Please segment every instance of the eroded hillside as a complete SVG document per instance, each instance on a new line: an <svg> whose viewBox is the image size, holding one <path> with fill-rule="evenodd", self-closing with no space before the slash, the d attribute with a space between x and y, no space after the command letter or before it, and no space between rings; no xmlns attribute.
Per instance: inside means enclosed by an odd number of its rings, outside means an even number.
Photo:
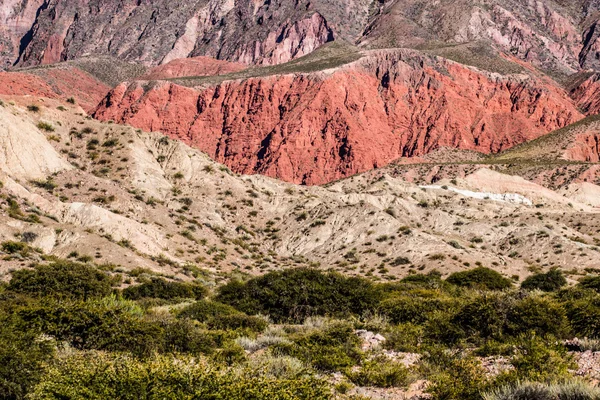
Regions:
<svg viewBox="0 0 600 400"><path fill-rule="evenodd" d="M112 264L128 271L142 266L170 276L185 278L186 274L200 267L214 274L236 271L254 274L295 265L319 265L358 275L370 275L382 280L393 280L415 271L441 270L444 274L482 264L508 275L526 276L531 270L560 266L575 276L586 268L598 268L597 246L600 217L597 208L579 193L558 193L528 181L480 168L464 178L451 177L426 188L386 175L363 174L321 187L301 187L260 176L241 176L210 160L207 155L163 136L111 123L101 123L77 112L77 107L47 99L42 101L23 97L3 100L2 112L2 196L0 240L22 240L48 254ZM6 257L2 263L4 272L21 264L18 258Z"/></svg>

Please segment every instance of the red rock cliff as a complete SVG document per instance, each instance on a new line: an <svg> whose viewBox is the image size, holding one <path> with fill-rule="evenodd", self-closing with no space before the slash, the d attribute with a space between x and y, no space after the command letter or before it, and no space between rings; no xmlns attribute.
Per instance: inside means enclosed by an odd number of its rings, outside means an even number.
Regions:
<svg viewBox="0 0 600 400"><path fill-rule="evenodd" d="M442 146L488 152L497 152L536 137L583 118L564 91L527 75L506 77L476 70L443 59L428 57L414 51L397 50L372 52L361 60L332 71L307 74L275 76L228 82L206 89L187 88L166 82L121 84L106 97L95 113L96 118L127 123L143 129L163 132L199 148L239 173L259 173L297 183L320 184L384 165L402 156L419 156Z"/></svg>

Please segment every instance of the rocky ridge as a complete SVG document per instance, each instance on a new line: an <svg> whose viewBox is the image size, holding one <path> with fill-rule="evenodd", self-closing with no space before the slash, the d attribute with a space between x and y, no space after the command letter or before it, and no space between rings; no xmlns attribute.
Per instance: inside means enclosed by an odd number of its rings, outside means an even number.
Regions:
<svg viewBox="0 0 600 400"><path fill-rule="evenodd" d="M124 83L112 90L93 114L96 118L130 124L145 130L160 131L200 149L239 173L258 173L301 184L320 184L385 165L401 157L419 157L441 146L495 153L540 136L583 118L562 89L532 75L523 74L503 75L472 68L441 58L410 50L369 51L360 60L332 69L311 73L279 75L228 81L204 88L188 87L169 81Z"/></svg>

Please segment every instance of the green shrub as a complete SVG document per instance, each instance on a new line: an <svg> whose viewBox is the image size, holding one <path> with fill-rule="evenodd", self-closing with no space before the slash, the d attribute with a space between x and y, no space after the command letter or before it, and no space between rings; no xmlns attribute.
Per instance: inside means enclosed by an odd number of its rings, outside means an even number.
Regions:
<svg viewBox="0 0 600 400"><path fill-rule="evenodd" d="M570 376L569 369L573 369L577 366L572 362L572 357L567 353L567 349L554 338L551 337L543 338L534 334L523 335L514 341L515 354L511 359L511 363L514 369L505 372L498 377L498 382L503 383L514 383L527 380L534 381L554 381L564 379Z"/></svg>
<svg viewBox="0 0 600 400"><path fill-rule="evenodd" d="M301 334L291 338L292 343L281 343L277 344L273 347L273 351L277 354L285 355L297 358L302 361L313 366L314 368L325 371L340 371L357 364L363 359L359 349L360 341L351 325L343 323L335 323L323 329L306 334Z"/></svg>
<svg viewBox="0 0 600 400"><path fill-rule="evenodd" d="M393 296L382 301L379 307L378 312L388 318L391 323L404 323L423 324L433 312L440 311L447 311L457 306L460 300L443 295L441 295L437 292L424 289L410 292L406 294Z"/></svg>
<svg viewBox="0 0 600 400"><path fill-rule="evenodd" d="M131 286L123 290L123 296L126 298L135 300L143 298L156 298L168 300L189 298L198 299L203 298L207 293L207 289L204 287L199 285L168 281L154 276L150 281L139 285Z"/></svg>
<svg viewBox="0 0 600 400"><path fill-rule="evenodd" d="M577 287L587 289L591 289L597 292L600 292L600 276L586 276L581 279L578 284Z"/></svg>
<svg viewBox="0 0 600 400"><path fill-rule="evenodd" d="M177 320L173 321L167 321L162 324L164 332L164 351L169 352L191 354L195 355L202 354L211 354L217 348L223 345L223 338L206 331L199 329L191 320Z"/></svg>
<svg viewBox="0 0 600 400"><path fill-rule="evenodd" d="M40 107L38 105L32 104L27 106L27 110L31 112L35 112L36 113L40 111Z"/></svg>
<svg viewBox="0 0 600 400"><path fill-rule="evenodd" d="M28 246L26 243L20 242L8 241L2 243L1 246L2 251L9 254L21 253L25 252L25 254L28 250Z"/></svg>
<svg viewBox="0 0 600 400"><path fill-rule="evenodd" d="M229 315L220 315L215 317L208 321L207 325L212 329L232 330L245 329L259 333L263 331L267 328L268 324L266 320L260 317L250 316L240 313Z"/></svg>
<svg viewBox="0 0 600 400"><path fill-rule="evenodd" d="M596 297L590 298L589 297L573 301L567 304L567 314L572 326L574 334L580 337L600 338L600 298Z"/></svg>
<svg viewBox="0 0 600 400"><path fill-rule="evenodd" d="M506 330L508 309L512 307L513 303L509 297L501 295L489 294L486 294L476 297L468 303L452 318L451 322L464 331L467 337L488 339L495 338L501 338Z"/></svg>
<svg viewBox="0 0 600 400"><path fill-rule="evenodd" d="M48 132L54 132L55 130L55 128L50 124L46 122L40 121L37 125L38 129Z"/></svg>
<svg viewBox="0 0 600 400"><path fill-rule="evenodd" d="M65 341L75 348L84 350L93 349L111 351L129 352L137 356L148 356L157 351L163 351L164 335L163 327L157 322L144 320L139 311L126 302L116 302L109 304L103 301L84 302L80 301L43 301L45 303L19 310L18 315L27 325L55 338L59 341Z"/></svg>
<svg viewBox="0 0 600 400"><path fill-rule="evenodd" d="M447 282L458 286L492 290L501 290L509 288L512 286L511 281L492 269L483 267L479 267L471 270L453 273L447 278Z"/></svg>
<svg viewBox="0 0 600 400"><path fill-rule="evenodd" d="M409 323L401 324L400 325L390 326L383 334L386 340L383 344L384 348L402 352L417 352L424 338L424 330L422 326Z"/></svg>
<svg viewBox="0 0 600 400"><path fill-rule="evenodd" d="M426 355L423 371L432 384L427 388L427 392L432 395L434 399L461 400L481 400L481 393L490 389L491 383L478 360L472 357L462 357L442 349L435 349Z"/></svg>
<svg viewBox="0 0 600 400"><path fill-rule="evenodd" d="M225 316L240 313L236 309L228 305L214 301L204 300L200 300L186 307L179 313L179 318L187 318L194 319L201 322L206 322L218 316Z"/></svg>
<svg viewBox="0 0 600 400"><path fill-rule="evenodd" d="M410 275L402 279L400 283L426 288L436 289L439 288L443 288L446 286L445 282L441 278L441 274L437 271L432 271L427 274L418 274Z"/></svg>
<svg viewBox="0 0 600 400"><path fill-rule="evenodd" d="M256 376L252 369L214 368L204 362L191 358L167 356L155 356L143 361L122 355L107 354L94 352L86 352L61 356L55 363L51 364L42 382L38 384L31 396L30 400L91 399L95 400L106 399L136 400L219 399L276 400L305 399L324 400L333 398L326 382L311 375L306 374L292 378L278 378L270 376Z"/></svg>
<svg viewBox="0 0 600 400"><path fill-rule="evenodd" d="M553 269L546 273L541 273L535 274L529 277L522 282L521 287L522 289L531 290L540 290L548 292L556 291L565 286L567 282L564 276L560 270L556 269Z"/></svg>
<svg viewBox="0 0 600 400"><path fill-rule="evenodd" d="M0 315L0 399L13 400L22 400L33 386L39 382L43 372L44 363L49 362L53 355L55 344L48 338L41 339L36 331L23 328L15 318L5 315Z"/></svg>
<svg viewBox="0 0 600 400"><path fill-rule="evenodd" d="M402 387L407 386L409 379L409 371L403 364L391 360L385 356L381 356L364 362L360 369L348 371L346 374L353 383L360 386L387 388L394 387Z"/></svg>
<svg viewBox="0 0 600 400"><path fill-rule="evenodd" d="M570 332L570 325L564 307L553 300L546 297L531 296L516 302L508 314L508 333L514 336L524 333L535 332L535 334L543 336L550 335L560 338L565 338Z"/></svg>
<svg viewBox="0 0 600 400"><path fill-rule="evenodd" d="M94 267L67 261L59 261L46 265L37 265L32 269L26 269L15 271L8 286L8 290L39 297L48 296L83 299L106 296L111 293L111 281L108 275Z"/></svg>
<svg viewBox="0 0 600 400"><path fill-rule="evenodd" d="M230 305L248 314L267 314L277 322L288 321L301 321L309 316L336 316L361 315L368 310L374 310L381 296L380 292L377 287L367 280L353 277L349 278L334 272L327 273L314 269L301 268L268 273L259 277L250 279L247 283L232 282L220 288L218 293L217 300Z"/></svg>

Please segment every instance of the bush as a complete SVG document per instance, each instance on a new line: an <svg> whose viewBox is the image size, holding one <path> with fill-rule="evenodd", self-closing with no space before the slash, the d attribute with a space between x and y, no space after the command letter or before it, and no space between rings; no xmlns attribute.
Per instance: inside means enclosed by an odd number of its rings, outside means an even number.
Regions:
<svg viewBox="0 0 600 400"><path fill-rule="evenodd" d="M424 371L432 383L426 390L436 399L459 400L481 400L481 392L489 390L490 383L479 361L472 357L461 357L441 349L435 349L428 354L425 360Z"/></svg>
<svg viewBox="0 0 600 400"><path fill-rule="evenodd" d="M600 399L600 389L589 384L583 381L569 381L565 382L550 384L525 382L514 385L507 385L483 395L483 400L596 400Z"/></svg>
<svg viewBox="0 0 600 400"><path fill-rule="evenodd" d="M191 354L195 355L202 354L211 354L217 348L223 344L223 338L200 329L190 320L176 320L174 321L165 321L162 325L164 332L164 351L169 352Z"/></svg>
<svg viewBox="0 0 600 400"><path fill-rule="evenodd" d="M402 364L391 360L385 356L381 356L364 362L360 369L348 371L346 375L355 384L361 386L378 387L382 388L399 387L407 386L408 382L408 369Z"/></svg>
<svg viewBox="0 0 600 400"><path fill-rule="evenodd" d="M403 284L407 284L425 288L445 288L445 282L441 280L441 274L437 271L432 271L427 274L418 274L410 275L402 279L401 281Z"/></svg>
<svg viewBox="0 0 600 400"><path fill-rule="evenodd" d="M579 282L577 286L579 288L587 289L591 289L597 292L600 292L600 276L587 276L582 278Z"/></svg>
<svg viewBox="0 0 600 400"><path fill-rule="evenodd" d="M546 273L541 273L535 274L529 277L522 282L521 287L522 289L531 290L540 290L548 292L556 291L565 286L567 282L561 271L557 269L553 269Z"/></svg>
<svg viewBox="0 0 600 400"><path fill-rule="evenodd" d="M0 319L0 399L17 400L23 399L30 390L40 379L42 375L44 364L52 358L55 344L49 339L40 339L38 333L32 330L23 329L13 317L2 315Z"/></svg>
<svg viewBox="0 0 600 400"><path fill-rule="evenodd" d="M536 334L541 336L550 335L560 338L565 338L570 332L570 325L564 307L551 299L544 297L531 296L517 302L508 314L508 333L514 336L524 333L534 332Z"/></svg>
<svg viewBox="0 0 600 400"><path fill-rule="evenodd" d="M498 339L502 338L506 330L507 318L507 312L513 303L508 296L486 294L475 298L467 304L452 318L451 322L459 327L465 333L467 337L489 339L494 338Z"/></svg>
<svg viewBox="0 0 600 400"><path fill-rule="evenodd" d="M451 297L441 295L435 291L420 290L401 295L395 295L382 301L379 307L378 312L388 318L391 323L405 323L422 324L427 321L430 315L437 311L447 311L457 306L459 300Z"/></svg>
<svg viewBox="0 0 600 400"><path fill-rule="evenodd" d="M37 265L32 269L24 269L13 272L11 280L8 286L8 290L33 296L40 297L47 296L84 299L105 296L111 293L111 281L108 275L94 267L67 261L60 261L47 265Z"/></svg>
<svg viewBox="0 0 600 400"><path fill-rule="evenodd" d="M211 319L207 324L211 329L233 330L242 329L246 329L258 333L262 332L267 328L268 324L266 320L260 317L250 316L240 313L229 315L220 315Z"/></svg>
<svg viewBox="0 0 600 400"><path fill-rule="evenodd" d="M164 330L158 322L147 321L142 318L141 310L137 310L126 302L116 301L112 304L101 301L86 302L78 301L45 301L44 303L19 310L18 315L27 325L55 338L59 341L65 341L75 348L84 350L93 349L111 351L129 352L137 356L149 356L154 352L163 350Z"/></svg>
<svg viewBox="0 0 600 400"><path fill-rule="evenodd" d="M424 338L424 330L422 326L409 323L389 327L384 333L386 340L383 344L384 348L402 352L417 352Z"/></svg>
<svg viewBox="0 0 600 400"><path fill-rule="evenodd" d="M243 283L234 281L220 288L218 293L217 300L230 305L248 314L267 314L277 322L288 321L301 321L309 316L335 316L362 315L365 311L374 310L382 295L377 287L367 280L360 278L349 278L334 272L327 273L314 269L301 268L282 271L271 272Z"/></svg>
<svg viewBox="0 0 600 400"><path fill-rule="evenodd" d="M225 316L240 313L236 309L228 305L213 301L204 300L200 300L186 307L179 313L179 318L187 318L194 319L201 322L206 322L218 316Z"/></svg>
<svg viewBox="0 0 600 400"><path fill-rule="evenodd" d="M153 277L150 281L142 284L141 285L131 286L123 290L123 297L134 300L145 298L158 298L167 300L193 298L194 299L200 299L207 295L207 290L205 287L198 285L167 281L161 278Z"/></svg>
<svg viewBox="0 0 600 400"><path fill-rule="evenodd" d="M167 356L155 356L143 361L137 360L127 356L92 352L86 352L62 356L49 367L44 379L35 389L31 396L31 400L52 400L81 398L92 399L120 399L125 400L144 399L148 400L203 399L240 399L257 400L266 399L273 400L306 399L323 400L332 398L326 382L311 375L306 374L290 378L278 378L270 376L256 376L252 369L212 368L204 362L192 358Z"/></svg>
<svg viewBox="0 0 600 400"><path fill-rule="evenodd" d="M495 271L484 267L479 267L471 270L454 273L447 278L447 282L458 286L492 290L501 290L509 288L512 286L511 281Z"/></svg>
<svg viewBox="0 0 600 400"><path fill-rule="evenodd" d="M1 243L1 247L2 251L6 253L11 254L27 252L28 250L28 246L26 243L20 242L9 241Z"/></svg>
<svg viewBox="0 0 600 400"><path fill-rule="evenodd" d="M581 337L600 338L600 298L595 297L593 298L585 298L574 301L567 304L567 314L575 335Z"/></svg>
<svg viewBox="0 0 600 400"><path fill-rule="evenodd" d="M554 338L550 337L546 338L542 338L534 334L520 336L514 343L515 351L515 355L511 358L511 363L514 369L504 373L497 378L499 383L514 383L525 380L538 381L554 381L564 379L570 376L569 369L576 368L571 356L567 353L567 349Z"/></svg>
<svg viewBox="0 0 600 400"><path fill-rule="evenodd" d="M55 130L55 128L50 124L49 123L40 121L37 125L38 129L48 132L54 132Z"/></svg>
<svg viewBox="0 0 600 400"><path fill-rule="evenodd" d="M285 355L297 358L306 363L311 365L315 368L325 371L339 371L358 364L362 358L359 348L360 340L354 332L352 325L342 323L335 323L323 329L306 334L301 334L291 338L293 343L283 343L277 344L273 347L273 351L277 354Z"/></svg>

